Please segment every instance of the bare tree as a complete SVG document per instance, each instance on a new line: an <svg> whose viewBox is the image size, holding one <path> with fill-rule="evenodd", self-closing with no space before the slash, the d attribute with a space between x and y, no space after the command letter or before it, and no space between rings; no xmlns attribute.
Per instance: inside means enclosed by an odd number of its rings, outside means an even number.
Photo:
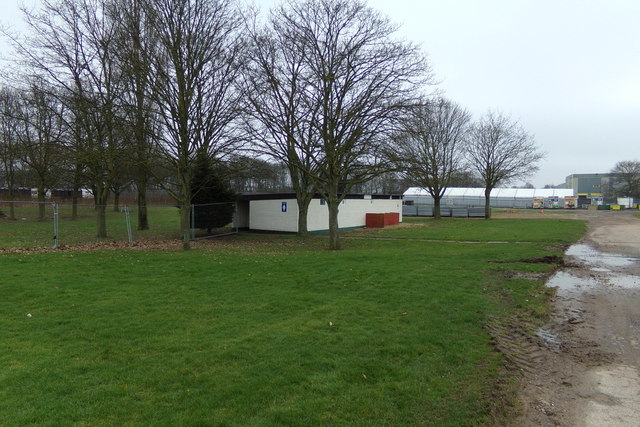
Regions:
<svg viewBox="0 0 640 427"><path fill-rule="evenodd" d="M270 162L264 159L243 155L233 155L219 167L225 179L229 181L232 189L236 192L240 193L245 192L291 192L292 188L289 177L288 167L281 163Z"/></svg>
<svg viewBox="0 0 640 427"><path fill-rule="evenodd" d="M35 187L37 188L39 205L39 220L44 220L45 212L45 199L46 191L53 188L60 179L61 173L61 162L63 155L63 145L66 129L63 119L65 113L64 107L54 95L41 82L32 84L28 91L24 92L17 109L15 117L19 124L17 138L21 151L23 163L27 165L35 180Z"/></svg>
<svg viewBox="0 0 640 427"><path fill-rule="evenodd" d="M384 155L386 146L408 106L415 104L420 87L429 77L427 62L417 46L392 39L397 29L388 19L359 0L291 0L278 13L297 43L296 47L305 53L305 102L317 111L310 124L319 137L318 147L299 147L307 151L313 165L308 171L327 203L329 215L330 249L340 249L338 219L339 205L354 185L367 181L389 170L390 165Z"/></svg>
<svg viewBox="0 0 640 427"><path fill-rule="evenodd" d="M118 33L116 23L108 17L109 0L77 0L78 23L81 34L76 43L81 49L85 74L84 81L76 83L75 92L80 102L80 108L77 112L81 118L87 139L83 159L94 193L97 213L98 237L107 237L106 209L110 194L119 171L117 165L122 156L124 135L121 111L118 104L123 88L122 70L119 66L116 55Z"/></svg>
<svg viewBox="0 0 640 427"><path fill-rule="evenodd" d="M19 98L19 94L14 90L3 87L0 90L0 176L7 188L9 201L15 200L16 174L21 167L21 154L18 140L19 126L19 122L16 117L18 108ZM13 203L9 204L9 219L15 219L15 207Z"/></svg>
<svg viewBox="0 0 640 427"><path fill-rule="evenodd" d="M462 147L467 137L471 117L468 112L451 101L441 98L437 98L414 107L403 124L403 129L396 139L391 156L407 179L428 191L434 201L434 218L440 218L440 202L451 182L454 173L459 171L462 158Z"/></svg>
<svg viewBox="0 0 640 427"><path fill-rule="evenodd" d="M31 31L31 38L25 44L14 39L17 50L21 55L30 72L48 80L57 90L70 113L68 123L74 135L72 141L76 144L70 152L77 157L78 172L82 170L94 192L97 215L97 237L106 237L106 207L115 171L115 163L122 146L122 133L119 128L120 120L117 103L121 92L122 75L115 59L116 29L113 20L108 19L107 9L111 4L109 0L42 0L40 9L36 11L24 10L26 23Z"/></svg>
<svg viewBox="0 0 640 427"><path fill-rule="evenodd" d="M490 192L500 184L505 184L513 179L523 177L538 170L537 163L545 156L536 146L533 136L526 132L518 122L501 113L489 112L472 126L469 143L465 146L465 154L469 163L469 167L475 170L480 176L483 182L485 190L485 218L491 218L490 201Z"/></svg>
<svg viewBox="0 0 640 427"><path fill-rule="evenodd" d="M298 235L304 236L308 233L307 220L309 205L316 191L315 183L310 174L316 172L312 159L318 144L319 136L312 126L314 116L317 115L318 106L307 102L309 66L303 41L289 20L289 11L286 5L281 5L272 11L266 28L261 30L256 28L255 17L247 26L251 41L244 81L245 92L249 105L247 113L247 125L255 149L258 153L268 155L287 166L298 204Z"/></svg>
<svg viewBox="0 0 640 427"><path fill-rule="evenodd" d="M194 171L195 161L198 155L206 155L213 159L224 157L235 145L234 124L239 113L240 97L234 87L241 69L238 63L242 46L239 29L241 21L238 13L227 0L148 0L149 14L153 13L153 24L154 37L158 43L156 55L149 59L153 81L153 99L163 126L160 136L159 154L176 180L164 186L180 206L181 230L184 249L190 249L190 233L189 216L192 196L190 185Z"/></svg>
<svg viewBox="0 0 640 427"><path fill-rule="evenodd" d="M109 10L111 19L116 21L118 34L115 53L122 71L124 86L120 101L129 134L124 140L128 153L126 164L137 191L138 222L137 226L138 230L149 230L146 193L151 177L151 166L154 141L153 111L150 94L150 59L154 56L155 45L146 0L119 0L113 2Z"/></svg>
<svg viewBox="0 0 640 427"><path fill-rule="evenodd" d="M476 175L478 174L473 171L461 169L457 171L454 171L451 176L450 187L457 187L476 188L482 186L482 180Z"/></svg>
<svg viewBox="0 0 640 427"><path fill-rule="evenodd" d="M636 199L640 199L640 162L636 160L631 161L620 161L611 169L610 173L613 175L610 180L609 187L609 191L612 197L622 196L623 197L632 197Z"/></svg>

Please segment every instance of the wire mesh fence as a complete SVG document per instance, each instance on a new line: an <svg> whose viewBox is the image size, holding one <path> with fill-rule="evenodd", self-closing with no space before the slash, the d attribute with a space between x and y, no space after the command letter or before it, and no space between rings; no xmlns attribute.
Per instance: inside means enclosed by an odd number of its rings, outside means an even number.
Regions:
<svg viewBox="0 0 640 427"><path fill-rule="evenodd" d="M97 237L98 225L98 212L94 204L87 203L74 206L70 203L19 201L0 201L0 249L29 248L42 248L114 242L118 243L151 242L181 239L179 208L174 205L156 205L147 207L147 214L149 229L143 230L138 226L140 213L136 206L127 205L117 206L105 206L106 237ZM239 228L233 223L236 212L236 202L192 205L190 219L191 235L194 240L221 236L237 233Z"/></svg>
<svg viewBox="0 0 640 427"><path fill-rule="evenodd" d="M8 202L0 202L0 247L16 248L33 247L58 247L58 224L59 215L57 203L52 202L42 203L27 201L10 201Z"/></svg>
<svg viewBox="0 0 640 427"><path fill-rule="evenodd" d="M0 201L0 248L8 249L17 248L39 248L112 242L143 242L180 239L180 228L179 209L172 205L151 206L147 207L149 230L140 230L138 226L139 213L137 207L128 205L116 207L106 206L106 237L101 238L97 237L98 223L98 212L93 204L77 205L75 209L72 204L49 202L42 203L27 201Z"/></svg>

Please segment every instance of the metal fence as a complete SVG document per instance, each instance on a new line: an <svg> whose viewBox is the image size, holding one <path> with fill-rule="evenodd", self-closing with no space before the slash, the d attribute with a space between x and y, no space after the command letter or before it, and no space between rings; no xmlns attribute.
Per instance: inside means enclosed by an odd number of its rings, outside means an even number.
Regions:
<svg viewBox="0 0 640 427"><path fill-rule="evenodd" d="M485 218L485 207L480 207L467 206L465 207L459 206L455 207L441 206L440 211L441 217L475 218ZM410 216L426 217L430 217L434 216L433 207L432 205L420 205L414 204L412 205L403 205L403 216L412 217Z"/></svg>
<svg viewBox="0 0 640 427"><path fill-rule="evenodd" d="M55 202L11 201L0 201L0 247L29 247L36 246L57 248L59 244L59 205Z"/></svg>
<svg viewBox="0 0 640 427"><path fill-rule="evenodd" d="M106 238L97 238L98 224L98 211L93 203L77 205L75 212L71 204L51 202L15 201L0 201L0 248L40 248L110 242L137 242L179 239L181 235L179 210L173 205L149 206L148 211L149 230L140 230L138 226L139 213L137 207L128 205L118 206L105 206Z"/></svg>

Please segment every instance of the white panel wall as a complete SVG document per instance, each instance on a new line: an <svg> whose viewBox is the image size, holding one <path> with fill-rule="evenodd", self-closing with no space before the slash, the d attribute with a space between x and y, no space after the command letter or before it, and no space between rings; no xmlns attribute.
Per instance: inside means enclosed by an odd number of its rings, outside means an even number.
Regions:
<svg viewBox="0 0 640 427"><path fill-rule="evenodd" d="M256 230L264 230L288 232L297 232L298 208L296 199L284 199L280 200L258 200L250 202L250 228ZM340 229L366 226L366 213L384 213L395 212L400 214L400 221L402 221L402 200L397 199L391 200L387 199L381 200L346 199L340 204L338 219ZM321 204L321 199L313 199L309 207L308 218L308 228L309 232L328 230L329 226L329 216L326 204ZM282 212L282 202L287 204L286 212Z"/></svg>
<svg viewBox="0 0 640 427"><path fill-rule="evenodd" d="M339 228L347 228L362 227L366 225L366 213L383 213L396 212L400 214L400 221L402 221L402 200L378 200L346 199L340 204L338 218ZM320 199L314 199L311 203L308 218L308 231L315 231L328 230L329 226L329 220L328 209L326 205L320 205Z"/></svg>
<svg viewBox="0 0 640 427"><path fill-rule="evenodd" d="M297 232L298 210L296 199L282 199L280 200L260 200L250 201L250 212L249 217L250 225L250 229L257 230L262 230L288 232ZM286 202L286 212L282 212L282 204Z"/></svg>
<svg viewBox="0 0 640 427"><path fill-rule="evenodd" d="M250 206L249 208L250 203L247 201L238 201L236 204L236 209L234 214L233 223L234 227L243 228L250 228L250 218L249 220Z"/></svg>

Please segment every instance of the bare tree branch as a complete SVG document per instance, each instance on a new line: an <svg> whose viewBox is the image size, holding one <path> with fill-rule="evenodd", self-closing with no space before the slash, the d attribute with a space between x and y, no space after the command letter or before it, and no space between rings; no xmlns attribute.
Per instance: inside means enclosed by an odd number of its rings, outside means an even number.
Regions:
<svg viewBox="0 0 640 427"><path fill-rule="evenodd" d="M384 154L386 145L408 107L416 103L419 88L429 81L430 75L426 60L417 46L392 39L398 27L360 0L313 0L299 1L291 0L279 14L282 24L287 27L305 55L304 86L305 103L318 109L310 124L319 136L318 147L299 147L307 151L312 164L308 171L327 202L329 213L330 245L331 249L339 249L338 218L339 204L354 185L366 181L387 171L390 166Z"/></svg>
<svg viewBox="0 0 640 427"><path fill-rule="evenodd" d="M544 157L544 153L540 152L532 136L524 130L518 122L501 113L490 112L472 126L471 136L465 150L465 154L469 162L470 167L476 170L483 180L485 188L485 217L489 219L491 215L489 203L491 191L500 184L504 184L516 178L521 178L537 170L539 161Z"/></svg>
<svg viewBox="0 0 640 427"><path fill-rule="evenodd" d="M426 101L413 108L404 122L402 131L397 136L390 155L404 175L406 179L427 190L434 199L434 218L440 218L440 203L445 191L450 185L454 173L459 171L462 158L462 148L468 136L469 127L471 118L470 113L448 100L442 98L438 98L432 101Z"/></svg>

